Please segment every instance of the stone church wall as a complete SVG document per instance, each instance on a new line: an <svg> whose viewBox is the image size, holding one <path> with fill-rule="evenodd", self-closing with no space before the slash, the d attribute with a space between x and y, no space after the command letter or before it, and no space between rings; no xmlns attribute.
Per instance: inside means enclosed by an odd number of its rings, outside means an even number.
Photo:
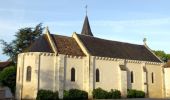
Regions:
<svg viewBox="0 0 170 100"><path fill-rule="evenodd" d="M19 99L22 97L22 98L27 99L34 99L36 98L38 89L44 89L53 90L53 79L50 78L53 78L53 73L50 71L53 71L54 67L54 54L48 53L41 53L35 52L33 53L23 53L18 55L17 75L16 84L16 98ZM27 67L30 66L31 68L31 80L29 81L26 80L27 71Z"/></svg>
<svg viewBox="0 0 170 100"><path fill-rule="evenodd" d="M163 75L162 68L160 64L153 64L144 62L136 61L128 61L121 59L110 58L104 57L97 57L91 56L83 57L64 55L56 55L52 53L22 53L24 54L19 54L18 58L17 77L16 95L17 99L21 98L28 99L36 98L37 91L40 89L43 89L55 91L59 91L59 95L62 99L63 94L63 90L68 90L74 88L84 90L88 92L90 96L92 91L92 90L99 87L109 91L111 89L117 89L121 91L124 97L127 93L127 89L135 89L144 91L148 91L150 97L159 98L164 97ZM31 68L31 81L26 81L27 68L29 65ZM73 67L75 70L75 82L71 82L71 70ZM99 69L100 77L99 82L96 82L96 69ZM130 77L131 77L130 72L133 71L134 82L132 84ZM154 84L152 81L151 73L154 73ZM147 72L145 77L144 67Z"/></svg>
<svg viewBox="0 0 170 100"><path fill-rule="evenodd" d="M54 67L57 66L53 64L55 64L56 57L55 59L56 56L51 56L48 54L42 54L40 57L40 63L39 67L40 65L39 72L40 72L39 77L39 89L51 90L53 91L55 87L54 86L54 70L55 72Z"/></svg>
<svg viewBox="0 0 170 100"><path fill-rule="evenodd" d="M133 89L142 90L143 92L143 84L144 86L143 77L143 68L140 63L132 63L128 62L126 65L127 69L127 88L129 89ZM131 83L131 72L133 72L133 83Z"/></svg>
<svg viewBox="0 0 170 100"><path fill-rule="evenodd" d="M130 60L116 59L104 57L96 57L94 61L94 70L99 69L100 73L100 82L96 82L95 79L95 74L94 75L94 88L100 87L106 90L115 89L121 90L120 91L124 94L122 95L126 95L127 91L125 90L130 89L134 89L141 90L146 92L148 97L161 98L165 97L164 96L163 74L162 69L162 65L157 63L146 62L140 61ZM154 83L150 82L152 81L151 75L152 71L154 75ZM133 73L133 81L131 84L131 70ZM124 68L122 67L119 66L124 66ZM123 87L126 86L128 87ZM95 73L95 70L94 72Z"/></svg>
<svg viewBox="0 0 170 100"><path fill-rule="evenodd" d="M116 89L120 90L120 80L119 82L120 78L119 65L119 63L115 61L103 60L98 60L100 59L96 60L95 61L95 69L99 69L100 77L100 78L99 82L95 82L95 88L101 87L102 88L106 90L110 91L110 89Z"/></svg>
<svg viewBox="0 0 170 100"><path fill-rule="evenodd" d="M21 91L22 85L21 87L22 83L22 79L23 73L22 74L23 66L23 56L24 55L20 54L19 53L18 57L17 61L18 59L17 67L17 71L16 84L16 96L18 100L22 98L20 98L21 96Z"/></svg>
<svg viewBox="0 0 170 100"><path fill-rule="evenodd" d="M166 98L170 98L170 68L168 67L169 68L164 68L164 72L165 76L164 78L165 82L165 92Z"/></svg>
<svg viewBox="0 0 170 100"><path fill-rule="evenodd" d="M66 90L73 89L71 88L79 89L83 90L83 76L84 78L83 71L83 66L84 68L83 61L83 57L66 57L65 62L65 82L64 89ZM72 82L71 79L71 69L74 68L75 70L75 82Z"/></svg>
<svg viewBox="0 0 170 100"><path fill-rule="evenodd" d="M22 96L22 98L29 99L35 98L36 96L37 90L36 92L37 86L37 77L36 77L38 73L37 72L36 60L38 56L38 54L37 53L33 54L35 53L26 53L24 54L20 54L18 57L18 62L19 62L17 66L17 77L18 75L16 82L17 80L16 85L17 83L16 89L17 87L16 92L16 93L18 96L16 97L21 98L21 94ZM30 65L31 69L31 77L35 77L30 79L32 80L31 81L27 81L26 77L27 69ZM32 91L33 92L28 92L28 91Z"/></svg>
<svg viewBox="0 0 170 100"><path fill-rule="evenodd" d="M148 80L148 87L149 97L154 98L163 98L164 96L164 87L163 76L164 78L163 73L163 69L161 65L147 64L146 65L147 70L148 76L147 74ZM154 81L152 84L152 78L151 74L153 73Z"/></svg>
<svg viewBox="0 0 170 100"><path fill-rule="evenodd" d="M36 75L35 71L35 67L36 55L30 54L26 55L24 57L24 63L23 67L24 65L23 74L23 89L22 94L24 98L31 98L31 96L35 96L36 94L35 93L36 87L36 83L37 79L35 78L31 78L31 79L30 83L29 81L26 81L26 79L27 67L30 66L32 71L31 73L32 73L31 77L35 77ZM33 92L27 92L29 91L35 91Z"/></svg>
<svg viewBox="0 0 170 100"><path fill-rule="evenodd" d="M94 71L93 77L94 77L93 81L94 79L94 88L98 88L99 87L105 90L110 91L112 89L116 89L121 91L122 92L122 96L125 97L126 97L127 91L127 72L125 67L125 63L124 60L117 59L104 57L93 57L95 58L93 62L94 63L93 65L94 69L93 73ZM99 82L96 82L96 72L97 68L99 71Z"/></svg>

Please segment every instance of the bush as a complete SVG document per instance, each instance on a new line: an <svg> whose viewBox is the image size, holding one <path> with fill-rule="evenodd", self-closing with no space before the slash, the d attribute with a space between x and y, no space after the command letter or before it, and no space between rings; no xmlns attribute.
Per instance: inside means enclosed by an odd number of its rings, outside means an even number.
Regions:
<svg viewBox="0 0 170 100"><path fill-rule="evenodd" d="M93 98L98 99L108 99L109 97L109 93L106 91L100 88L96 88L98 89L94 89L92 93L93 94Z"/></svg>
<svg viewBox="0 0 170 100"><path fill-rule="evenodd" d="M136 91L136 97L139 98L144 98L145 96L145 92L141 91Z"/></svg>
<svg viewBox="0 0 170 100"><path fill-rule="evenodd" d="M15 93L16 79L16 67L14 66L9 66L11 67L7 67L3 69L0 73L0 83L2 86L6 86L10 88L12 93Z"/></svg>
<svg viewBox="0 0 170 100"><path fill-rule="evenodd" d="M92 93L93 94L93 98L98 99L116 99L121 98L121 92L118 90L113 90L112 88L110 92L107 92L107 91L100 88L96 88L98 89L94 89Z"/></svg>
<svg viewBox="0 0 170 100"><path fill-rule="evenodd" d="M53 92L49 90L39 90L37 94L37 96L36 100L59 100L58 96L58 92Z"/></svg>
<svg viewBox="0 0 170 100"><path fill-rule="evenodd" d="M121 92L119 90L115 90L111 89L111 91L109 93L109 99L117 99L121 98Z"/></svg>
<svg viewBox="0 0 170 100"><path fill-rule="evenodd" d="M137 90L131 89L129 89L127 95L128 98L144 98L145 96L145 92Z"/></svg>
<svg viewBox="0 0 170 100"><path fill-rule="evenodd" d="M87 100L88 98L88 93L85 91L80 90L76 89L71 89L68 91L65 90L64 93L64 100Z"/></svg>
<svg viewBox="0 0 170 100"><path fill-rule="evenodd" d="M128 89L127 94L127 98L136 98L136 90Z"/></svg>

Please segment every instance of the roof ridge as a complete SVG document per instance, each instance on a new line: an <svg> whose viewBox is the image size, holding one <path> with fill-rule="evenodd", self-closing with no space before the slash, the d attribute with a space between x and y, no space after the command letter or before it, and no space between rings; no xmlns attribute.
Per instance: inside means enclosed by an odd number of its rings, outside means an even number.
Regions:
<svg viewBox="0 0 170 100"><path fill-rule="evenodd" d="M84 35L82 34L77 34L79 35L89 37L98 39L107 41L114 42L122 43L127 44L140 46L145 46L141 44L136 44L132 43L119 41L106 39L93 36Z"/></svg>
<svg viewBox="0 0 170 100"><path fill-rule="evenodd" d="M72 38L71 36L61 35L56 34L52 34L50 35L59 36Z"/></svg>

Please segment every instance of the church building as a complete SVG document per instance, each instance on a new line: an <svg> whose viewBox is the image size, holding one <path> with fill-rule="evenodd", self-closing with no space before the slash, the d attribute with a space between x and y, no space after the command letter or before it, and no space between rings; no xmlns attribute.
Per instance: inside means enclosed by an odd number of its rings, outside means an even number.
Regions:
<svg viewBox="0 0 170 100"><path fill-rule="evenodd" d="M141 90L146 93L147 97L154 98L164 98L164 68L162 67L164 63L154 54L144 41L144 45L135 44L116 41L104 39L97 37L92 33L87 15L84 21L84 23L81 34L74 32L71 37L55 34L51 34L47 27L46 32L40 37L31 45L27 51L18 55L17 69L16 92L16 97L18 100L23 99L35 99L37 95L38 90L42 89L55 91L59 91L59 97L62 98L64 90L74 89L78 89L83 90L88 92L89 98L92 97L92 90L99 87L105 90L116 89L121 91L122 97L126 97L127 93L127 89L132 89Z"/></svg>

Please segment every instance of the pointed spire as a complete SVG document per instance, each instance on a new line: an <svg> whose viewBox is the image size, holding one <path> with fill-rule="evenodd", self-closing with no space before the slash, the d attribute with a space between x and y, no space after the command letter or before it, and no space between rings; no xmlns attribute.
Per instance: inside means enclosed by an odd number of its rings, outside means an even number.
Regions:
<svg viewBox="0 0 170 100"><path fill-rule="evenodd" d="M93 34L92 34L89 22L87 15L86 15L83 26L81 34L86 35L93 36Z"/></svg>

